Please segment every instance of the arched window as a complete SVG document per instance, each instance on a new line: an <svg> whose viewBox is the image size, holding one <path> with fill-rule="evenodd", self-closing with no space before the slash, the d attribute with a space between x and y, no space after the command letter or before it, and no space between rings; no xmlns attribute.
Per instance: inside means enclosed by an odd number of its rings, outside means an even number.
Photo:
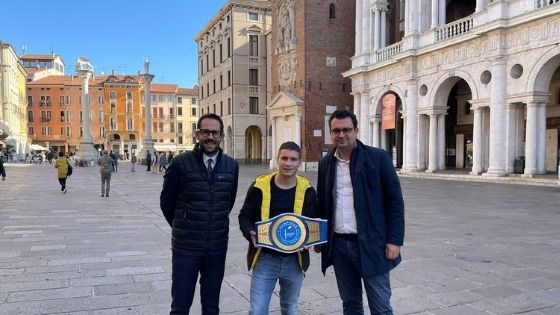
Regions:
<svg viewBox="0 0 560 315"><path fill-rule="evenodd" d="M333 3L332 2L329 6L329 18L332 19L336 19L335 4Z"/></svg>

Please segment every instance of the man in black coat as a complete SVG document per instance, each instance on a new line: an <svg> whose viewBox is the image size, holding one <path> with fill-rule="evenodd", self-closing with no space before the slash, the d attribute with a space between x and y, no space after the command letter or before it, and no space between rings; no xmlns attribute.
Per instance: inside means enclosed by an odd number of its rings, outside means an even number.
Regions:
<svg viewBox="0 0 560 315"><path fill-rule="evenodd" d="M200 273L200 287L202 314L219 314L219 300L221 285L224 276L229 228L229 214L235 202L238 182L239 167L236 161L223 153L219 146L222 139L224 126L221 118L214 114L206 114L199 118L195 135L198 141L193 151L188 151L174 157L164 176L163 188L160 197L160 206L166 220L172 228L172 301L170 314L188 314L193 300L197 280Z"/></svg>
<svg viewBox="0 0 560 315"><path fill-rule="evenodd" d="M147 150L145 161L147 165L147 171L150 171L151 169L151 154L149 150Z"/></svg>
<svg viewBox="0 0 560 315"><path fill-rule="evenodd" d="M343 110L336 110L329 119L331 139L336 148L319 161L318 183L317 190L321 216L329 221L329 242L321 245L322 259L322 271L333 265L337 281L338 290L343 303L343 314L363 314L362 285L363 281L371 314L393 314L390 304L391 290L389 272L401 262L400 249L404 240L404 203L398 178L387 151L367 146L357 140L357 119L353 113Z"/></svg>

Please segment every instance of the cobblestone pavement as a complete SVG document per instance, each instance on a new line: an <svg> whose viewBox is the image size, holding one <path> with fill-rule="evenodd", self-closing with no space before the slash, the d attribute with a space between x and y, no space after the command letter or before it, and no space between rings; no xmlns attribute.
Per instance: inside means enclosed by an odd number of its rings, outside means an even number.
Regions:
<svg viewBox="0 0 560 315"><path fill-rule="evenodd" d="M128 163L119 163L119 172L113 174L111 198L100 198L98 167L76 168L69 181L67 194L60 193L53 166L48 164L36 165L7 165L8 180L0 183L0 314L165 314L169 312L171 263L169 229L160 212L158 204L162 181L162 174L152 174L139 167L137 173L130 173ZM543 187L403 178L402 183L407 206L406 215L407 224L403 263L391 273L393 288L392 304L397 314L560 314L560 189L556 187ZM237 215L249 184L256 175L267 170L261 166L242 166L239 192L236 205L231 215L231 229L226 274L222 288L221 309L223 314L247 314L250 276L245 267L246 242L237 228ZM320 271L318 255L312 254L312 265L306 276L299 303L300 314L341 314L341 303L338 296L332 267L324 277ZM279 315L279 302L276 291L271 303L271 313ZM192 314L201 312L197 294ZM309 177L315 182L317 174L309 173Z"/></svg>

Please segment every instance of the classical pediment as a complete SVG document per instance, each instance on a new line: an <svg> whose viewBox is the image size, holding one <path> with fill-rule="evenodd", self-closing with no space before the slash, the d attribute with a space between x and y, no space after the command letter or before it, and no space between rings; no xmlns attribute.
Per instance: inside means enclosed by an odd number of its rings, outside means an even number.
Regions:
<svg viewBox="0 0 560 315"><path fill-rule="evenodd" d="M303 106L304 102L302 99L289 92L288 92L282 91L284 92L280 92L272 99L271 104L269 107L270 110L274 109L291 107L294 106Z"/></svg>
<svg viewBox="0 0 560 315"><path fill-rule="evenodd" d="M252 25L246 28L247 33L252 34L261 34L262 30L262 28L255 24Z"/></svg>

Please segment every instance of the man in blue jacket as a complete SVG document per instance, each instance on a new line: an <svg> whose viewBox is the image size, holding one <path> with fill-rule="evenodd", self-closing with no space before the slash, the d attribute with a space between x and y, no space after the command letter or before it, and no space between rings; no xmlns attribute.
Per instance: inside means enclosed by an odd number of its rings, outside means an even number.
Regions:
<svg viewBox="0 0 560 315"><path fill-rule="evenodd" d="M224 277L229 228L229 215L235 202L238 182L239 167L237 162L223 153L219 146L222 139L224 126L221 118L214 114L206 114L199 118L195 135L198 141L194 149L178 155L173 159L164 176L163 188L160 197L160 206L166 220L172 228L172 302L170 314L189 314L193 299L197 280L200 273L200 289L202 314L219 314L219 299L222 281Z"/></svg>
<svg viewBox="0 0 560 315"><path fill-rule="evenodd" d="M329 221L329 241L320 247L322 259L322 272L333 264L339 293L342 300L344 314L363 314L362 285L363 281L371 314L393 314L390 304L391 290L389 272L401 262L400 249L404 240L404 203L398 177L387 152L383 150L367 146L357 140L357 120L354 114L345 110L336 110L330 117L329 122L331 139L336 148L319 161L319 167L317 191L321 216Z"/></svg>

